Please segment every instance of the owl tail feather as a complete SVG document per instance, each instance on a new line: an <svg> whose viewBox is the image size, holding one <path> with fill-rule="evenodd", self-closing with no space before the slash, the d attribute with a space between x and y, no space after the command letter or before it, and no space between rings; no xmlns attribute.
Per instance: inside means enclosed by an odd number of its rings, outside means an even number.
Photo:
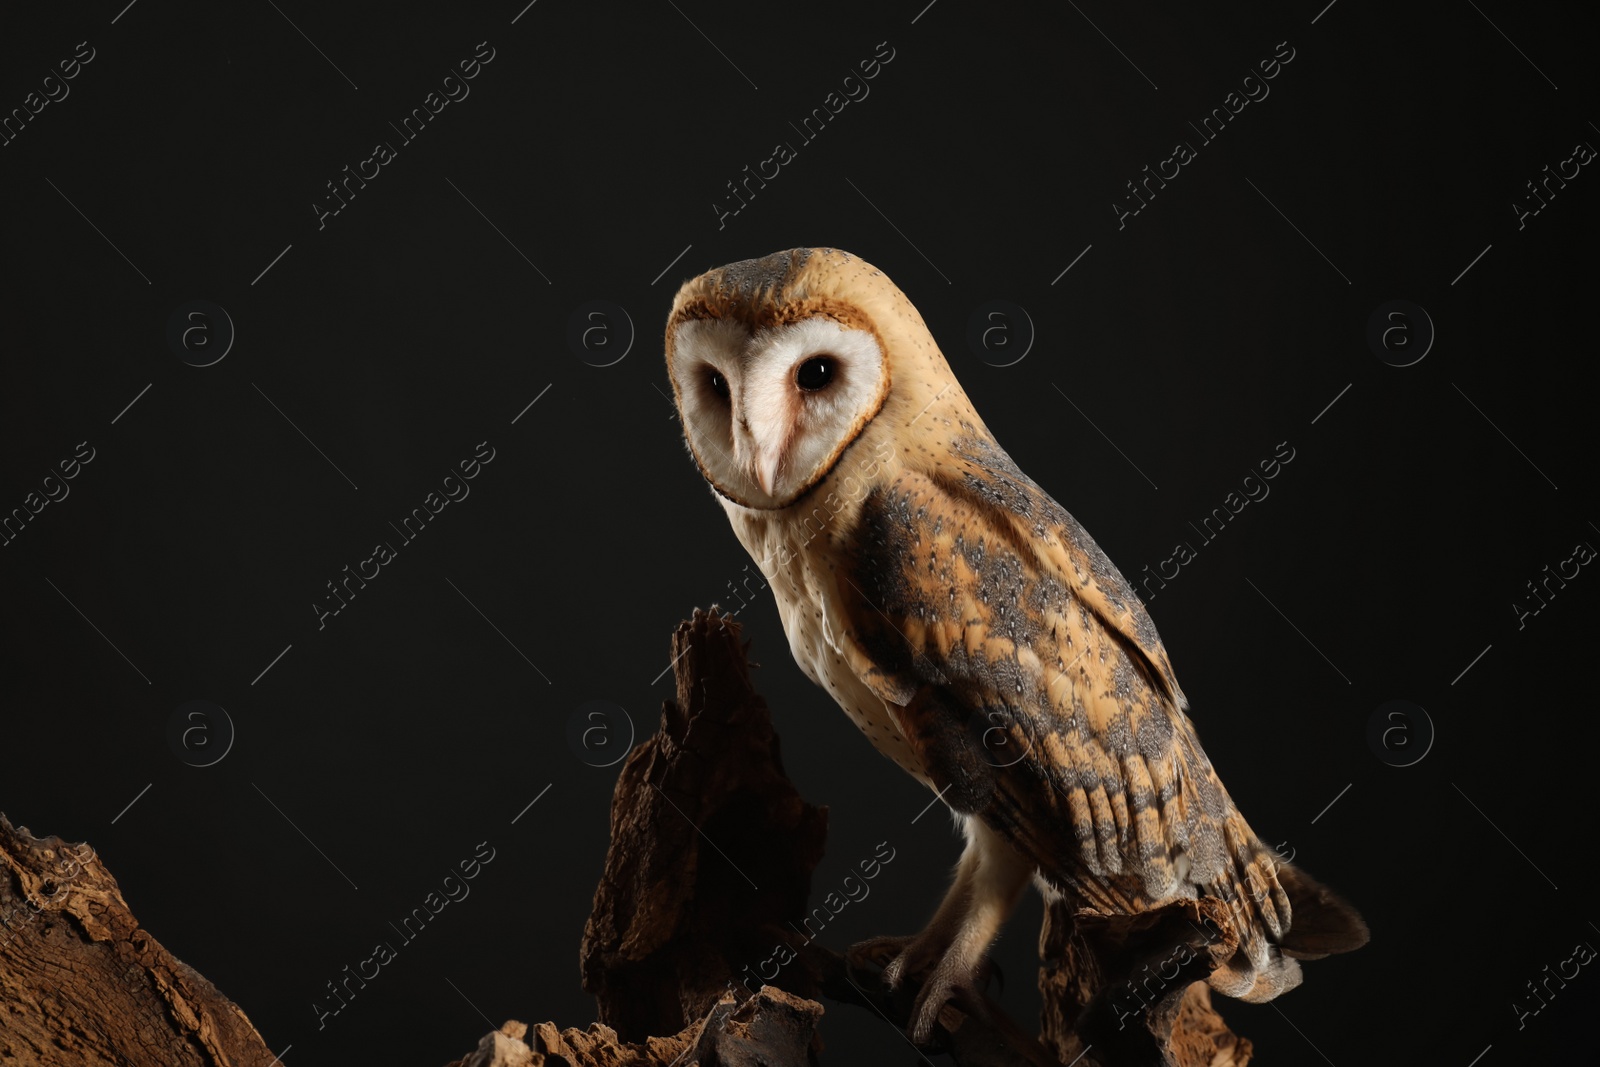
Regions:
<svg viewBox="0 0 1600 1067"><path fill-rule="evenodd" d="M1296 867L1284 862L1278 865L1277 877L1289 900L1292 911L1291 927L1277 942L1283 952L1297 959L1319 959L1329 954L1352 951L1366 944L1370 936L1367 926L1355 909L1340 896Z"/></svg>
<svg viewBox="0 0 1600 1067"><path fill-rule="evenodd" d="M1224 840L1232 862L1225 866L1212 892L1231 905L1240 939L1237 951L1213 971L1208 981L1216 991L1249 1002L1266 1002L1301 983L1300 961L1361 948L1369 938L1368 928L1352 905L1262 844L1236 814L1224 824Z"/></svg>

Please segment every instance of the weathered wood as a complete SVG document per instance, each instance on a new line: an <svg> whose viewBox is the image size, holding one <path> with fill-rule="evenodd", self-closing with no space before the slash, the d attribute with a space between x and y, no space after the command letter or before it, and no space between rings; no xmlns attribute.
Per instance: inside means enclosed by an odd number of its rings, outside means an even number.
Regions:
<svg viewBox="0 0 1600 1067"><path fill-rule="evenodd" d="M804 802L785 775L769 710L751 683L741 628L714 612L697 611L672 637L678 698L665 703L659 733L629 755L613 795L611 845L582 948L584 986L597 997L602 1021L585 1031L561 1031L566 1046L558 1050L550 1023L535 1031L547 1035L528 1049L536 1065L543 1049L580 1063L648 1066L683 1055L679 1067L723 1063L717 1020L763 1019L777 1000L816 1023L824 1010L814 997L859 1007L905 1028L918 986L887 990L875 972L852 970L842 953L802 935L812 872L823 854L827 812ZM1114 1067L1106 1047L1088 1049L1075 1029L1091 1001L1138 1008L1111 1016L1139 1030L1139 1050L1182 1067L1246 1067L1251 1043L1232 1034L1211 1006L1207 986L1186 981L1124 989L1139 961L1157 958L1204 923L1212 933L1185 974L1203 973L1237 945L1225 909L1189 900L1144 916L1079 923L1063 903L1049 905L1041 937L1042 1035L1037 1040L990 1002L943 1009L935 1040L960 1067L1029 1067L1078 1061L1085 1067ZM761 986L760 962L781 960L772 985ZM793 1050L763 1049L767 1062L786 1063Z"/></svg>
<svg viewBox="0 0 1600 1067"><path fill-rule="evenodd" d="M580 950L584 988L596 997L601 1021L581 1030L508 1022L452 1067L807 1067L826 1057L818 1027L825 1010L819 998L858 1007L905 1028L917 986L888 991L874 971L852 969L842 953L803 936L812 874L823 854L828 811L804 802L785 773L770 711L751 683L741 628L715 612L697 612L672 635L678 696L665 703L658 733L629 754L618 779L611 811L612 840ZM110 874L88 846L36 838L0 817L0 1062L78 1067L272 1067L276 1059L241 1010L138 926ZM1041 1035L1037 1040L989 1001L945 1006L934 1039L959 1067L1118 1067L1128 1047L1137 1061L1189 1067L1247 1067L1253 1051L1217 1015L1201 977L1238 944L1224 908L1206 900L1179 902L1146 916L1080 920L1060 901L1049 904L1040 937ZM1080 1032L1110 1004L1115 1039L1091 1047ZM1167 953L1187 940L1197 963L1167 967Z"/></svg>
<svg viewBox="0 0 1600 1067"><path fill-rule="evenodd" d="M713 1004L705 1017L672 1036L633 1043L622 1041L614 1030L600 1022L583 1029L559 1030L551 1023L537 1024L530 1033L526 1024L512 1020L484 1037L474 1053L446 1067L690 1067L814 1067L815 1026L823 1011L821 1005L770 987L739 1002L730 992Z"/></svg>
<svg viewBox="0 0 1600 1067"><path fill-rule="evenodd" d="M1047 902L1040 937L1041 1042L1063 1063L1078 1063L1082 1067L1119 1067L1121 1062L1102 1045L1093 1049L1079 1031L1085 1007L1098 997L1111 997L1116 1021L1147 1036L1123 1043L1166 1058L1174 1067L1245 1067L1252 1059L1252 1044L1233 1033L1211 1004L1209 987L1202 981L1162 981L1163 975L1180 973L1174 962L1184 956L1176 947L1192 931L1187 943L1199 962L1182 970L1186 975L1203 974L1229 956L1238 944L1227 907L1214 900L1182 901L1143 915L1089 921L1077 919L1063 900Z"/></svg>
<svg viewBox="0 0 1600 1067"><path fill-rule="evenodd" d="M267 1067L276 1059L244 1013L198 973L174 957L133 917L114 879L87 844L69 845L57 837L37 838L0 815L0 1063L60 1067Z"/></svg>
<svg viewBox="0 0 1600 1067"><path fill-rule="evenodd" d="M580 951L583 987L597 998L601 1019L628 1041L678 1031L703 1016L731 987L747 997L763 985L757 970L805 919L812 872L822 857L827 827L827 810L806 803L783 770L779 743L767 705L751 684L741 628L733 620L699 610L672 635L678 697L664 704L659 732L629 753L615 788L611 812L611 843ZM810 996L813 990L783 983L792 992Z"/></svg>

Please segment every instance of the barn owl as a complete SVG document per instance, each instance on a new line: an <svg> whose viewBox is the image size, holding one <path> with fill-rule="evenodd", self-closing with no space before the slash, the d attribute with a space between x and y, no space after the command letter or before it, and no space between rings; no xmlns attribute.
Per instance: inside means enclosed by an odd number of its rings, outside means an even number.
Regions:
<svg viewBox="0 0 1600 1067"><path fill-rule="evenodd" d="M1179 899L1213 898L1224 905L1239 939L1231 957L1195 972L1223 995L1266 1001L1300 983L1299 960L1357 948L1368 934L1356 911L1262 843L1232 802L1199 743L1166 651L1140 599L1086 531L1003 451L976 412L913 304L881 271L842 250L794 249L714 269L682 285L665 329L666 361L689 453L772 588L793 656L806 675L836 700L877 749L939 796L963 826L966 842L947 896L920 935L866 943L889 985L922 979L907 1032L923 1045L947 1001L975 999L990 945L1031 879L1048 895L1064 895L1082 915L1135 915Z"/></svg>

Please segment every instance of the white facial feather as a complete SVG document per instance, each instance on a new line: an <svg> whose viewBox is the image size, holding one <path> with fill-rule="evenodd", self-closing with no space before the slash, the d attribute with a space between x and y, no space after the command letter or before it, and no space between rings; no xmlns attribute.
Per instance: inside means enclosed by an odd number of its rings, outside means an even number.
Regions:
<svg viewBox="0 0 1600 1067"><path fill-rule="evenodd" d="M754 333L732 320L691 320L678 327L669 368L680 400L690 445L705 472L722 492L749 507L772 508L786 505L817 480L848 443L881 395L884 357L870 332L845 328L831 318L817 317ZM833 381L820 390L803 390L795 377L801 365L818 356L830 356L834 367ZM730 395L721 398L711 386L713 371L723 375Z"/></svg>
<svg viewBox="0 0 1600 1067"><path fill-rule="evenodd" d="M669 369L691 447L707 470L714 470L719 479L731 478L730 486L748 490L757 488L739 473L733 458L732 408L729 400L717 395L711 387L710 375L713 370L720 372L733 391L741 378L740 357L749 338L748 330L733 320L698 320L684 323L679 329L671 355Z"/></svg>

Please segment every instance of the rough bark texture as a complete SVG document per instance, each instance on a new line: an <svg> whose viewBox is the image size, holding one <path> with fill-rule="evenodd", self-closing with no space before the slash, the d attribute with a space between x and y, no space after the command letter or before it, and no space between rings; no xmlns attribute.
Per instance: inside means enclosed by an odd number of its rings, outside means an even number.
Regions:
<svg viewBox="0 0 1600 1067"><path fill-rule="evenodd" d="M795 955L774 980L789 994L853 1004L903 1026L909 1018L917 987L887 991L873 973L851 973L841 953L811 942L801 933L808 909L811 874L823 855L827 812L805 803L783 771L778 741L766 703L752 687L741 628L733 620L698 611L673 634L677 697L664 705L660 732L629 755L613 796L611 845L581 951L585 987L598 1000L601 1020L624 1040L640 1041L648 1033L671 1033L714 1009L731 992L736 1000L780 992L763 984L757 968L781 946ZM958 1062L971 1067L1014 1067L1048 1061L1035 1040L1000 1015L980 1025L952 1008L944 1014L945 1038ZM821 1017L822 1004L796 1000Z"/></svg>
<svg viewBox="0 0 1600 1067"><path fill-rule="evenodd" d="M1226 908L1211 900L1182 902L1143 916L1091 923L1076 921L1064 900L1047 903L1040 938L1041 1041L1063 1063L1078 1063L1083 1067L1116 1067L1116 1060L1098 1058L1073 1029L1087 1003L1108 988L1129 1011L1128 1025L1146 1028L1176 1067L1245 1067L1252 1059L1252 1042L1233 1033L1211 1004L1209 987L1203 982L1162 986L1159 967L1130 976L1127 958L1149 958L1132 950L1164 926L1195 927L1207 923L1222 933L1209 950L1214 961L1224 960L1237 944ZM1157 943L1170 946L1175 940L1168 936ZM1147 982L1127 985L1136 976Z"/></svg>
<svg viewBox="0 0 1600 1067"><path fill-rule="evenodd" d="M632 1043L622 1041L614 1030L602 1023L591 1024L587 1030L559 1030L550 1022L535 1026L530 1037L526 1024L512 1020L482 1039L475 1053L446 1067L690 1067L810 1067L814 1066L815 1026L824 1009L820 1004L768 987L740 1003L730 992L717 1001L703 1018L673 1036Z"/></svg>
<svg viewBox="0 0 1600 1067"><path fill-rule="evenodd" d="M808 941L802 933L813 871L823 855L828 812L805 802L784 773L770 712L752 687L740 627L725 617L698 611L672 635L678 697L665 703L659 733L629 754L616 786L611 813L612 842L581 945L582 985L596 997L601 1021L581 1030L509 1021L451 1067L809 1067L826 1059L818 1029L824 998L871 1012L903 1028L911 1015L916 985L888 991L872 969L854 970L840 951ZM240 1009L138 927L112 877L87 846L36 838L0 817L0 1067L8 1064L271 1067L275 1058ZM1117 1066L1109 1041L1089 1048L1076 1031L1109 998L1154 1054L1179 1067L1246 1067L1251 1043L1232 1034L1213 1008L1204 983L1152 978L1163 958L1184 941L1197 949L1199 973L1237 946L1225 909L1189 900L1144 916L1079 922L1062 903L1049 905L1040 938L1041 1033L1038 1039L991 1004L944 1008L934 1039L959 1067ZM761 985L757 968L781 949L785 962L772 985ZM856 1062L845 1048L835 1062Z"/></svg>
<svg viewBox="0 0 1600 1067"><path fill-rule="evenodd" d="M630 755L613 797L611 849L583 942L584 985L599 1001L601 1019L627 1039L677 1031L732 991L740 999L758 982L753 965L783 944L797 956L773 981L793 994L860 1006L903 1026L909 1019L917 986L887 991L874 974L850 970L842 953L805 940L797 931L806 912L811 873L822 856L827 814L804 803L784 774L769 711L751 684L739 625L699 611L673 635L677 698L665 705L660 733ZM940 1041L958 1065L986 1067L1071 1063L1086 1051L1072 1027L1094 994L1127 978L1127 961L1164 948L1193 924L1209 920L1224 935L1210 946L1214 958L1223 958L1236 944L1224 909L1188 902L1152 915L1079 927L1063 904L1050 907L1041 936L1043 1012L1038 1040L995 1008L976 1017L949 1006L941 1017ZM1250 1061L1250 1042L1235 1037L1211 1006L1207 986L1198 983L1157 990L1129 1024L1144 1027L1178 1067L1242 1067ZM1090 1048L1083 1067L1101 1063Z"/></svg>
<svg viewBox="0 0 1600 1067"><path fill-rule="evenodd" d="M702 1018L732 986L746 997L762 984L754 968L791 939L806 915L812 872L823 855L828 813L805 802L784 772L770 711L752 687L739 625L728 619L698 611L672 635L678 697L664 705L659 732L628 755L615 789L611 813L612 841L580 952L583 987L597 998L601 1019L627 1041L677 1031ZM790 991L810 996L814 989L789 985Z"/></svg>
<svg viewBox="0 0 1600 1067"><path fill-rule="evenodd" d="M70 1067L145 1065L170 1067L268 1067L276 1059L242 1011L140 927L123 899L116 881L86 844L69 845L57 837L37 838L0 815L0 1064Z"/></svg>

